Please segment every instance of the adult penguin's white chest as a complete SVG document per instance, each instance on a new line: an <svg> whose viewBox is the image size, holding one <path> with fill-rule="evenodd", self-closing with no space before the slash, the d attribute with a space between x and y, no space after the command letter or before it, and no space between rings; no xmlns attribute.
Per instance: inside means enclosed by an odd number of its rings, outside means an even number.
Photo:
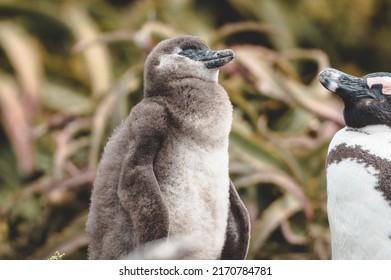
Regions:
<svg viewBox="0 0 391 280"><path fill-rule="evenodd" d="M327 190L328 196L327 207L332 240L332 259L391 259L391 129L384 125L371 125L360 129L344 128L336 134L330 144L327 160Z"/></svg>

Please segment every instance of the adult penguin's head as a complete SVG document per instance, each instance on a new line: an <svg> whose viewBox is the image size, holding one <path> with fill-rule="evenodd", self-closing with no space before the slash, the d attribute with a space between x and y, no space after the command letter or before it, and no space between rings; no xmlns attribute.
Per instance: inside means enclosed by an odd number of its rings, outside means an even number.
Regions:
<svg viewBox="0 0 391 280"><path fill-rule="evenodd" d="M342 98L345 105L344 112L345 121L347 126L357 128L363 127L369 125L380 124L384 124L391 127L391 73L384 72L372 73L362 77L356 77L332 68L327 68L319 73L319 79L322 85L327 89Z"/></svg>

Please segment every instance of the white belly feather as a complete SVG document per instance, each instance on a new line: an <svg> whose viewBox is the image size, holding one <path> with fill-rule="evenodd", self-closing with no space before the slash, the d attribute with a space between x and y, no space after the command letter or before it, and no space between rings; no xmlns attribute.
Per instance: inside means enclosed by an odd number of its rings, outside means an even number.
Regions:
<svg viewBox="0 0 391 280"><path fill-rule="evenodd" d="M386 171L384 163L391 161L391 131L388 127L376 125L357 130L345 128L337 133L330 144L327 170L328 212L332 243L332 259L391 259L391 201L387 200L383 192L379 188L380 181L388 177L381 177L381 172L387 172L390 176L386 183L387 188L391 188L391 169Z"/></svg>
<svg viewBox="0 0 391 280"><path fill-rule="evenodd" d="M170 163L168 176L161 183L161 188L169 210L170 220L170 230L169 235L172 237L193 235L195 238L200 239L203 244L198 251L194 251L191 256L192 259L209 259L218 258L224 243L226 226L227 224L229 197L228 152L226 146L212 150L206 150L191 141L182 141L176 144L172 152L172 157L176 159Z"/></svg>

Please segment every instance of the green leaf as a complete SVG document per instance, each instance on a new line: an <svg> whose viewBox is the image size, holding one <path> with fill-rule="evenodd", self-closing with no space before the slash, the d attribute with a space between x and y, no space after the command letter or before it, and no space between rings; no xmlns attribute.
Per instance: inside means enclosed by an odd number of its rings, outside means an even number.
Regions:
<svg viewBox="0 0 391 280"><path fill-rule="evenodd" d="M230 145L237 149L240 149L246 156L251 158L254 160L259 162L259 166L263 168L265 164L270 168L275 169L281 169L287 172L289 169L282 158L279 156L279 152L272 146L265 142L265 139L261 138L255 134L251 134L245 131L241 125L235 122L234 123L230 135Z"/></svg>
<svg viewBox="0 0 391 280"><path fill-rule="evenodd" d="M96 44L85 50L83 54L89 75L89 81L93 95L98 97L106 94L111 86L113 69L112 69L110 53L106 45L100 44ZM95 22L90 17L83 8L76 5L69 5L64 11L63 16L64 20L69 26L77 40L87 40L95 38L99 36L99 29Z"/></svg>
<svg viewBox="0 0 391 280"><path fill-rule="evenodd" d="M40 97L44 106L50 110L71 113L77 115L87 115L91 113L94 107L92 101L87 96L68 87L64 85L52 82L47 82L40 93Z"/></svg>
<svg viewBox="0 0 391 280"><path fill-rule="evenodd" d="M256 223L255 228L252 230L250 243L252 244L249 253L248 258L251 259L255 257L257 252L261 250L263 246L269 237L280 225L284 221L301 209L300 203L293 196L289 194L285 194L280 198L274 201L267 209L263 211L262 215Z"/></svg>
<svg viewBox="0 0 391 280"><path fill-rule="evenodd" d="M40 53L36 44L30 36L18 26L12 23L1 22L0 25L0 46L2 47L11 63L17 75L18 81L21 87L21 91L23 96L24 102L28 104L24 109L27 113L28 121L31 121L30 117L34 116L38 103L38 93L40 88L41 80L42 65L41 64Z"/></svg>
<svg viewBox="0 0 391 280"><path fill-rule="evenodd" d="M14 79L6 75L0 74L0 121L7 135L17 159L19 170L23 175L30 175L34 170L36 166L34 148L34 143L28 118L24 109L23 103L18 91L17 85Z"/></svg>

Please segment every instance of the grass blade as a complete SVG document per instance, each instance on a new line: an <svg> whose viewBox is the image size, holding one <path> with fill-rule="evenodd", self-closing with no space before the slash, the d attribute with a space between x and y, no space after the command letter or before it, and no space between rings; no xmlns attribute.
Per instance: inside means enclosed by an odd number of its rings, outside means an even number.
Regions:
<svg viewBox="0 0 391 280"><path fill-rule="evenodd" d="M18 91L15 81L4 75L0 75L0 110L1 116L0 120L12 146L17 160L20 172L24 175L30 175L35 169L35 158L34 145L30 126L22 103Z"/></svg>

